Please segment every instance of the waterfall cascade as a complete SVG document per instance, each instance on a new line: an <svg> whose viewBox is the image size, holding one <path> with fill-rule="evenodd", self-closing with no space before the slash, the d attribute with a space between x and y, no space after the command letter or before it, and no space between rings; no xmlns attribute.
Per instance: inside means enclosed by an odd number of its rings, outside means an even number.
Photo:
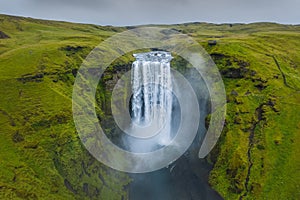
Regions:
<svg viewBox="0 0 300 200"><path fill-rule="evenodd" d="M173 59L170 52L154 51L153 52L134 54L136 61L132 64L131 81L132 86L131 111L133 126L137 126L146 128L152 131L156 131L155 135L159 134L157 143L163 145L167 145L171 139L172 99L172 83L170 65L170 61ZM153 132L148 134L153 136Z"/></svg>

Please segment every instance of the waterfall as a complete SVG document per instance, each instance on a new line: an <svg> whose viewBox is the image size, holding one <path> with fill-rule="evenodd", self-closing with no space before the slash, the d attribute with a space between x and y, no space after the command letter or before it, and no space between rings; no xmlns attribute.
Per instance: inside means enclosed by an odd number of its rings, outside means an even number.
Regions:
<svg viewBox="0 0 300 200"><path fill-rule="evenodd" d="M172 83L170 67L170 62L172 58L170 52L154 51L153 52L134 54L136 61L132 64L131 79L132 88L131 109L132 127L142 127L146 129L150 132L149 135L158 135L155 143L162 145L167 145L171 140L171 135L172 101Z"/></svg>

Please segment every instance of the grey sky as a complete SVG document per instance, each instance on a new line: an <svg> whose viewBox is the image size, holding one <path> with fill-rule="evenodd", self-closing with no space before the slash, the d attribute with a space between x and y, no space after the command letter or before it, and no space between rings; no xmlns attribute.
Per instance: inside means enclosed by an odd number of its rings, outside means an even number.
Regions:
<svg viewBox="0 0 300 200"><path fill-rule="evenodd" d="M0 0L0 13L5 14L18 15L38 18L69 21L105 25L116 25L114 26L145 24L163 24L190 22L211 22L215 23L254 22L262 21L275 22L289 24L300 24L300 0Z"/></svg>

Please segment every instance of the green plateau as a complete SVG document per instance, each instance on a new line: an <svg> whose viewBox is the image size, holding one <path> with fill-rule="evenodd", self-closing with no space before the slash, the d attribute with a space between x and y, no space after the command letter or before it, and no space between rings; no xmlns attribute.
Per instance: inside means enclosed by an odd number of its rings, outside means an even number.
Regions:
<svg viewBox="0 0 300 200"><path fill-rule="evenodd" d="M91 156L81 143L72 118L72 90L77 71L85 58L98 44L113 35L135 27L115 27L42 20L29 18L0 15L0 199L88 199L121 200L129 199L128 186L132 180L127 174L110 169ZM225 126L217 144L205 160L213 166L208 179L211 187L225 199L284 199L289 200L300 199L300 26L269 23L234 24L188 23L186 24L162 25L158 27L170 28L194 38L210 55L218 67L224 81L227 98L227 110ZM109 130L111 118L104 118L109 114L111 81L119 78L121 69L130 67L133 57L127 56L114 62L104 74L102 81L99 85L96 99L99 106L96 108L98 116Z"/></svg>

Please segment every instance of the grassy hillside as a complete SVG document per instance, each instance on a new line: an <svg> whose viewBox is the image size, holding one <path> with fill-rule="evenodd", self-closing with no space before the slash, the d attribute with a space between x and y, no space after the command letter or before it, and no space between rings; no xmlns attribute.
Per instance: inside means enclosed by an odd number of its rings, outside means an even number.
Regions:
<svg viewBox="0 0 300 200"><path fill-rule="evenodd" d="M73 82L76 72L85 56L100 42L112 35L127 29L120 28L46 21L0 15L0 170L0 199L90 199L128 199L127 188L130 181L126 174L114 171L102 165L86 152L79 139L72 120L71 99ZM300 27L267 23L222 25L195 23L168 26L193 37L210 53L222 73L227 93L227 108L226 125L218 144L207 159L215 165L210 176L210 184L226 199L300 199L300 114L300 41ZM208 46L208 40L217 40L217 45Z"/></svg>
<svg viewBox="0 0 300 200"><path fill-rule="evenodd" d="M0 104L0 140L1 144L0 163L0 199L73 199L77 196L77 199L89 198L89 196L100 199L126 199L127 195L124 188L129 182L128 176L108 169L94 159L82 146L77 134L72 120L71 99L72 87L76 70L90 50L102 40L122 29L86 25L78 25L66 23L32 20L13 17L0 16L0 30L6 34L9 38L0 39L1 45L0 66L0 91L1 95Z"/></svg>
<svg viewBox="0 0 300 200"><path fill-rule="evenodd" d="M210 175L210 184L226 199L300 199L300 158L300 142L300 117L299 113L300 105L300 27L266 23L258 23L246 25L220 25L200 24L178 25L177 29L194 37L202 44L211 55L223 76L227 94L227 108L226 125L218 144L209 158L214 164L214 168ZM217 45L213 46L206 45L208 40L217 40Z"/></svg>

